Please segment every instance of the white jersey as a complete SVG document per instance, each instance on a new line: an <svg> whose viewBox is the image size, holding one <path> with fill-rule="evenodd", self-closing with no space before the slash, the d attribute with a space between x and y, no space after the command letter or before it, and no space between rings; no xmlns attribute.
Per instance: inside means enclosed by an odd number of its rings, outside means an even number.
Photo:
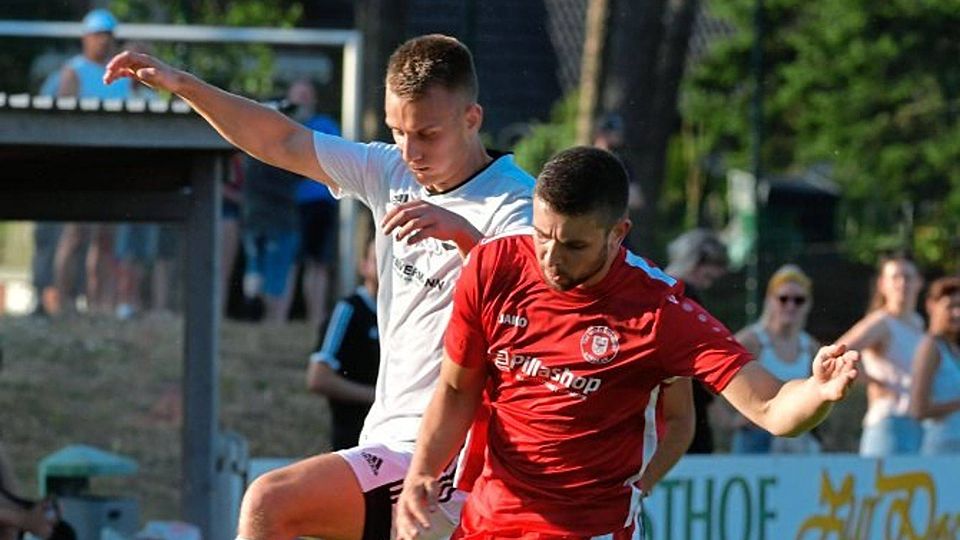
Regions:
<svg viewBox="0 0 960 540"><path fill-rule="evenodd" d="M358 143L315 132L314 144L317 157L324 170L340 186L334 197L353 196L371 209L377 229L376 244L379 285L377 309L381 356L375 398L360 438L361 443L415 441L421 419L439 376L444 331L451 314L453 288L461 270L462 259L455 244L428 238L412 246L381 233L380 222L391 205L422 199L464 217L485 236L492 236L517 227L530 225L533 178L517 166L510 155L499 157L456 189L440 194L430 194L410 172L395 145L380 143Z"/></svg>

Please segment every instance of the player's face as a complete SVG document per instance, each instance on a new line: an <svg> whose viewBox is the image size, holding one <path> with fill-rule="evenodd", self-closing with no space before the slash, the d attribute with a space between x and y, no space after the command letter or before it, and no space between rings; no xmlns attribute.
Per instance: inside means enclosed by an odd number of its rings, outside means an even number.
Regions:
<svg viewBox="0 0 960 540"><path fill-rule="evenodd" d="M593 214L578 216L565 216L554 211L537 197L534 197L533 206L534 246L544 280L553 289L565 291L581 285L590 286L599 282L606 274L630 226L629 221L625 219L610 227L604 224Z"/></svg>
<svg viewBox="0 0 960 540"><path fill-rule="evenodd" d="M386 124L391 131L395 142L401 151L403 159L419 183L434 191L443 191L458 184L475 171L468 170L471 145L475 143L482 119L482 109L462 92L451 90L436 85L429 88L424 95L414 100L398 96L388 89L386 93L385 106Z"/></svg>

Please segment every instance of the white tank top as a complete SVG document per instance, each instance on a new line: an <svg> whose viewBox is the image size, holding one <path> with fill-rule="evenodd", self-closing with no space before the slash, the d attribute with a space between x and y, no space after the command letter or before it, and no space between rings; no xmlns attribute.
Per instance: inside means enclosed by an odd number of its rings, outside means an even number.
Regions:
<svg viewBox="0 0 960 540"><path fill-rule="evenodd" d="M881 355L872 349L867 349L862 352L862 363L866 374L882 382L893 391L893 395L881 397L871 401L863 421L864 425L872 425L889 416L907 416L909 412L909 400L912 364L915 351L924 334L921 325L908 324L897 318L886 315L883 319L889 330L889 339L885 353Z"/></svg>
<svg viewBox="0 0 960 540"><path fill-rule="evenodd" d="M938 338L936 342L940 357L940 364L933 377L930 392L930 402L937 403L960 399L960 358L948 344ZM937 418L928 418L923 421L924 428L928 430L934 429L939 430L951 440L960 440L960 410L945 417Z"/></svg>
<svg viewBox="0 0 960 540"><path fill-rule="evenodd" d="M760 343L761 349L757 359L763 367L779 379L783 381L809 377L811 373L813 356L812 351L812 337L804 331L799 334L799 344L798 353L794 361L788 361L783 359L778 355L769 335L761 325L757 323L753 329Z"/></svg>

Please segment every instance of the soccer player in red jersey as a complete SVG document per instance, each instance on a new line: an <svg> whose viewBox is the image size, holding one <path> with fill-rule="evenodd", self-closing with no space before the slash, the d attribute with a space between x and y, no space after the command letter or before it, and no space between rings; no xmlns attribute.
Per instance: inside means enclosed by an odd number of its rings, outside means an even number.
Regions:
<svg viewBox="0 0 960 540"><path fill-rule="evenodd" d="M797 435L817 425L846 393L856 375L857 353L840 344L821 348L813 360L811 378L781 382L762 368L722 325L696 303L685 298L678 281L620 246L631 225L626 216L627 179L622 165L611 153L581 146L559 153L545 166L534 188L533 230L491 238L470 251L455 290L453 313L446 332L440 381L424 417L413 458L397 508L396 525L399 540L410 540L426 533L439 489L438 475L458 451L486 391L490 403L483 468L467 500L454 539L548 539L631 538L637 531L642 495L637 483L646 460L643 440L656 426L645 415L650 394L661 382L672 377L693 377L724 397L753 422L777 435Z"/></svg>

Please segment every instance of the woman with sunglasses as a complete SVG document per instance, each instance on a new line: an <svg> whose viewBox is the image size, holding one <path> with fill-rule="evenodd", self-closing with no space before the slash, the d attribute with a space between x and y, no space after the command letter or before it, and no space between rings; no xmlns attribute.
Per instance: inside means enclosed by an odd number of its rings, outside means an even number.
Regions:
<svg viewBox="0 0 960 540"><path fill-rule="evenodd" d="M797 265L784 265L773 274L768 282L764 305L760 320L737 333L736 337L767 370L782 380L810 377L811 362L820 344L804 330L811 305L812 281ZM797 438L779 438L752 424L738 413L734 418L734 430L730 452L740 454L765 453L805 453L819 451L819 443L809 433Z"/></svg>
<svg viewBox="0 0 960 540"><path fill-rule="evenodd" d="M960 453L960 277L946 277L933 281L926 297L926 307L929 318L929 329L917 349L913 364L913 380L910 409L914 416L922 420L923 434L921 453L928 455L950 453Z"/></svg>
<svg viewBox="0 0 960 540"><path fill-rule="evenodd" d="M867 315L837 340L852 349L861 351L862 367L861 375L867 383L867 411L863 420L863 431L860 442L860 455L877 457L895 454L910 454L919 451L921 439L921 426L910 414L911 373L914 354L924 334L924 323L916 310L918 297L923 281L914 263L904 255L881 258L875 283L875 289Z"/></svg>

